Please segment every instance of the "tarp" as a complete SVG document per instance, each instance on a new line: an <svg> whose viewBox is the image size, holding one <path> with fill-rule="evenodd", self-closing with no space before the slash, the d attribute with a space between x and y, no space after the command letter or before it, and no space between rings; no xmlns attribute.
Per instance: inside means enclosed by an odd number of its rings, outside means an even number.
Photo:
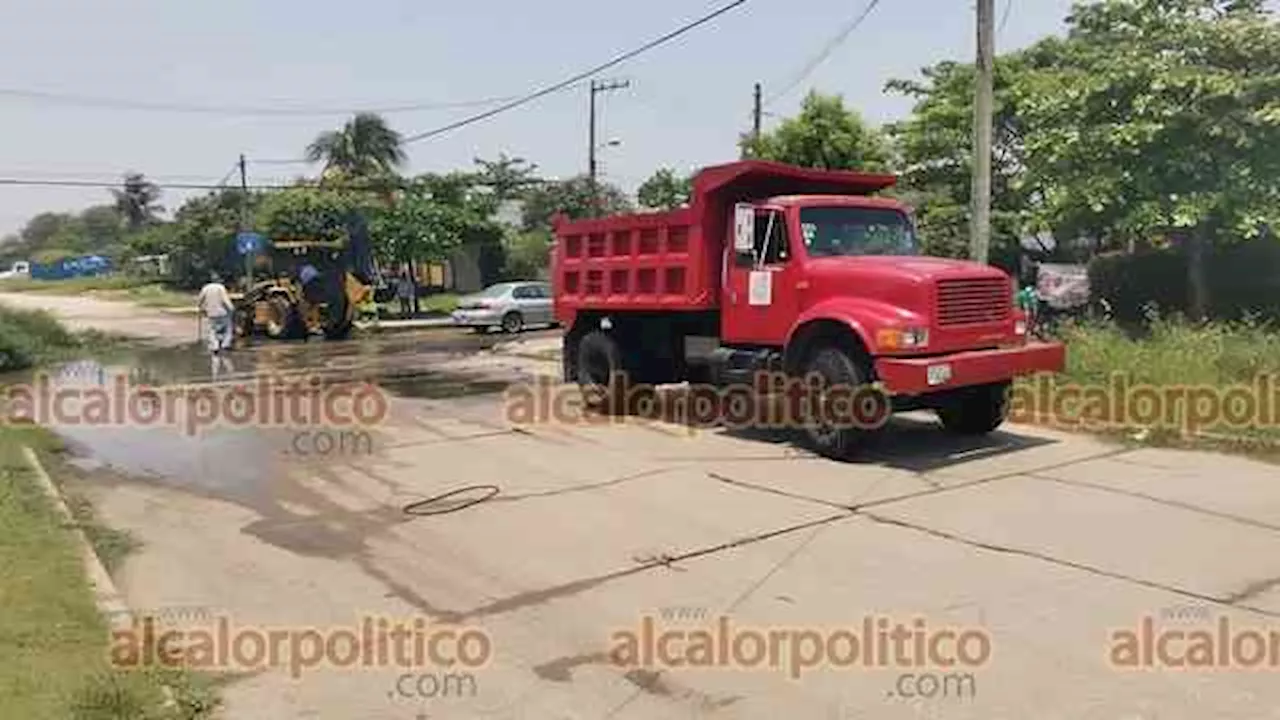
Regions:
<svg viewBox="0 0 1280 720"><path fill-rule="evenodd" d="M1039 298L1051 308L1058 310L1068 310L1078 308L1088 304L1090 296L1090 289L1086 265L1041 263L1038 267L1036 291Z"/></svg>
<svg viewBox="0 0 1280 720"><path fill-rule="evenodd" d="M112 268L110 261L98 255L91 255L79 257L67 258L51 263L33 263L30 268L30 278L41 280L54 280L97 275L110 272Z"/></svg>

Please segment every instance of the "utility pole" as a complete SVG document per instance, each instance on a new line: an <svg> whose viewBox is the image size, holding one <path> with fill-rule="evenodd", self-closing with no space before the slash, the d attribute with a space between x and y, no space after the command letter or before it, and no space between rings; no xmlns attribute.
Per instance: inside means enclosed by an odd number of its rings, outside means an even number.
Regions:
<svg viewBox="0 0 1280 720"><path fill-rule="evenodd" d="M993 112L994 0L977 0L977 46L974 109L972 197L970 237L970 258L983 264L988 263L991 226L991 187Z"/></svg>
<svg viewBox="0 0 1280 720"><path fill-rule="evenodd" d="M754 87L753 106L753 126L752 137L753 149L760 139L762 123L762 87L760 83L755 83Z"/></svg>
<svg viewBox="0 0 1280 720"><path fill-rule="evenodd" d="M249 231L249 196L247 180L247 165L245 156L242 152L239 157L239 169L242 192L242 198L239 224L241 232ZM245 269L244 290L247 294L252 284L253 260L254 253L245 253Z"/></svg>
<svg viewBox="0 0 1280 720"><path fill-rule="evenodd" d="M596 98L597 94L629 87L629 81L598 81L593 79L590 84L589 101L589 133L588 142L589 146L588 169L593 215L598 215L600 202L598 185L597 181L598 169L596 157L597 146L596 137Z"/></svg>

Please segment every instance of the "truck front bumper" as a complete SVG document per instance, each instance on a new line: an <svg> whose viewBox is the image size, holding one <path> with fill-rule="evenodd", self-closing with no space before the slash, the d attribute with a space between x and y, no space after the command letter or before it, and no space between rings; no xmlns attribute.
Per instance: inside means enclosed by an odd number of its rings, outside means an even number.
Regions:
<svg viewBox="0 0 1280 720"><path fill-rule="evenodd" d="M917 395L962 387L1006 381L1014 377L1043 371L1061 372L1065 365L1065 347L1060 343L1031 342L1017 347L961 352L925 358L878 358L875 362L876 374L891 395Z"/></svg>

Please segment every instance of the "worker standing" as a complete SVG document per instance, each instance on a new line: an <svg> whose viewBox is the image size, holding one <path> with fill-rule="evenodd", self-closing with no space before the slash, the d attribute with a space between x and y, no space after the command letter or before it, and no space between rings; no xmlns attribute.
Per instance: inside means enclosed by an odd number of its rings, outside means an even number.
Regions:
<svg viewBox="0 0 1280 720"><path fill-rule="evenodd" d="M400 310L400 316L406 318L411 315L413 304L413 299L416 293L416 289L413 277L407 268L402 268L397 283L396 293L399 300Z"/></svg>
<svg viewBox="0 0 1280 720"><path fill-rule="evenodd" d="M197 300L199 311L208 320L208 331L207 342L210 353L216 355L231 348L233 339L233 321L234 306L230 299L228 291L215 272L208 283L202 287Z"/></svg>

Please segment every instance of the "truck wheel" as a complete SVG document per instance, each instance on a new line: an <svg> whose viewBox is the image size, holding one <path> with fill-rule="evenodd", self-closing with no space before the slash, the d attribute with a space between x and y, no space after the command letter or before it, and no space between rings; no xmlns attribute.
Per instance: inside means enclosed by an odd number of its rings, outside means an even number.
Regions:
<svg viewBox="0 0 1280 720"><path fill-rule="evenodd" d="M966 435L980 435L988 433L999 427L1005 420L1009 411L1011 382L1006 381L966 389L958 392L954 398L936 411L943 426L949 432Z"/></svg>
<svg viewBox="0 0 1280 720"><path fill-rule="evenodd" d="M297 327L300 321L296 307L287 299L282 297L273 297L268 301L269 317L264 329L267 336L277 340L294 337L297 333Z"/></svg>
<svg viewBox="0 0 1280 720"><path fill-rule="evenodd" d="M869 374L855 358L839 347L827 346L819 348L810 356L803 369L804 377L816 373L821 379L821 393L811 399L820 407L809 407L810 416L803 419L805 425L803 431L809 445L820 455L834 460L848 460L853 458L877 423L887 419L887 404L880 410L866 414L870 428L853 423L852 401L843 408L833 404L828 391L836 386L846 388L851 392L867 387ZM833 417L833 413L850 414L850 417ZM849 396L856 401L857 395Z"/></svg>
<svg viewBox="0 0 1280 720"><path fill-rule="evenodd" d="M612 414L625 414L633 410L649 388L633 385L630 381L628 370L618 343L606 333L594 331L585 335L578 343L576 358L576 378L582 393L585 404L591 409Z"/></svg>

